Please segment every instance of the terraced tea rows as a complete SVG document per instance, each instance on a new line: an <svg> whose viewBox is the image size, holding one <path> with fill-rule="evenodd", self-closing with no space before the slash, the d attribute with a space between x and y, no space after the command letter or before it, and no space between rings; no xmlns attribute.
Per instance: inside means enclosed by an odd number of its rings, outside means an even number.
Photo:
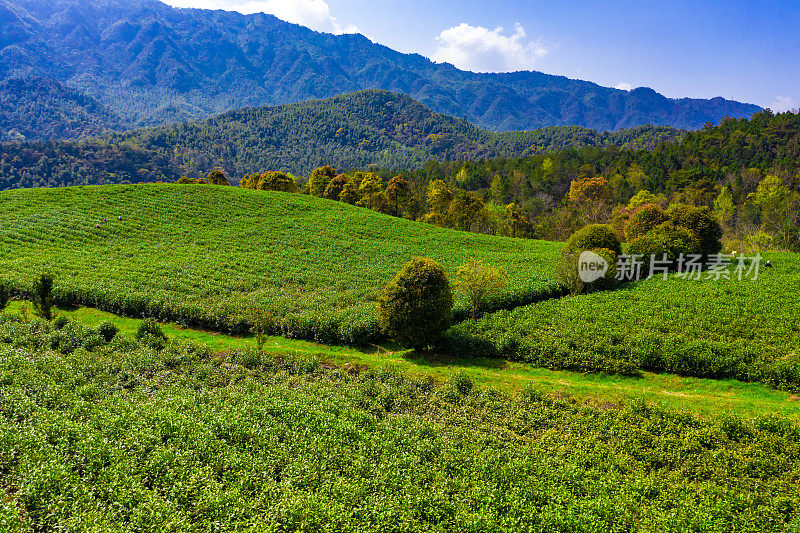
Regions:
<svg viewBox="0 0 800 533"><path fill-rule="evenodd" d="M768 254L775 268L761 270L758 280L694 281L672 278L666 281L656 278L626 286L619 290L548 301L507 312L502 311L486 317L470 329L480 337L491 340L500 351L510 357L548 367L633 374L639 369L663 371L692 376L763 381L773 385L793 389L800 389L800 299L796 293L800 283L800 257L790 253Z"/></svg>
<svg viewBox="0 0 800 533"><path fill-rule="evenodd" d="M153 317L216 330L242 331L248 328L248 309L258 306L275 315L275 333L330 342L364 342L376 337L375 298L378 291L404 263L414 256L428 256L443 264L452 275L458 265L473 257L506 268L512 279L509 289L491 304L497 309L531 302L559 293L560 287L551 277L560 244L464 233L381 215L368 210L306 196L224 187L200 187L153 184L7 191L0 194L0 274L21 290L43 269L55 273L58 299L61 304L82 303L121 314ZM459 294L455 311L465 314L467 301Z"/></svg>

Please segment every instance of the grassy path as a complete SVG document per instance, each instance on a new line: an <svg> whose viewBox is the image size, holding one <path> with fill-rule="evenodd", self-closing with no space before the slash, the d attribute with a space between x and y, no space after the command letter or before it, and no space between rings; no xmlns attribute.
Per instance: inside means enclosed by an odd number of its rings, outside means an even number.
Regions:
<svg viewBox="0 0 800 533"><path fill-rule="evenodd" d="M376 367L391 365L411 374L429 376L444 381L457 371L464 371L476 384L516 392L528 385L549 394L567 394L577 398L609 406L637 399L641 399L704 416L718 416L731 413L752 417L774 414L800 421L800 402L788 393L772 389L761 384L727 380L702 379L665 374L645 373L639 378L547 370L529 365L490 358L450 358L434 356L420 356L404 351L393 351L390 347L376 346L369 350L325 345L302 340L270 337L264 349L271 354L300 353L317 357L322 360L341 365L349 364ZM173 323L163 323L162 328L169 337L201 343L221 352L255 346L254 338L232 336L183 328ZM92 326L106 320L115 323L124 334L134 334L141 320L122 317L91 308L59 312L73 319ZM19 312L22 302L12 302L7 311Z"/></svg>

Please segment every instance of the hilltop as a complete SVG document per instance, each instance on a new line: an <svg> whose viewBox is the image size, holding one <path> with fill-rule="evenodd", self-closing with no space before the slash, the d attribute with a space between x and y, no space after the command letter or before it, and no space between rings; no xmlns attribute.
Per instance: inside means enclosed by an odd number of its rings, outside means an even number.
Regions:
<svg viewBox="0 0 800 533"><path fill-rule="evenodd" d="M402 54L359 35L334 35L316 32L263 14L244 15L233 12L173 8L155 0L0 0L0 80L35 77L54 80L95 98L123 120L126 127L155 125L201 118L240 107L274 105L328 97L374 87L408 94L437 112L465 118L479 126L498 131L527 130L556 125L577 125L599 130L615 130L650 124L695 129L727 117L746 117L759 110L758 106L721 99L670 99L647 87L626 91L599 86L594 83L536 72L483 74L461 71L448 64L437 64L417 54ZM45 128L37 138L50 138Z"/></svg>
<svg viewBox="0 0 800 533"><path fill-rule="evenodd" d="M377 337L376 294L404 263L417 256L429 257L441 263L452 276L459 265L474 257L506 268L513 282L490 306L503 309L560 294L562 288L552 277L552 268L562 244L461 232L397 218L337 202L301 195L227 187L153 184L17 190L0 192L0 276L22 291L42 269L57 276L56 293L61 304L90 304L106 310L132 316L147 316L217 330L248 332L251 308L258 307L274 315L273 331L288 336L335 342L366 342ZM466 314L466 298L458 296L455 313Z"/></svg>

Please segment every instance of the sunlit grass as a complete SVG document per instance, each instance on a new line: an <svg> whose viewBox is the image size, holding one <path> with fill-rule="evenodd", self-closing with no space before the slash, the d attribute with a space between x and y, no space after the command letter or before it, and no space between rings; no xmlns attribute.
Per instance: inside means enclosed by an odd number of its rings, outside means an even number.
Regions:
<svg viewBox="0 0 800 533"><path fill-rule="evenodd" d="M332 346L301 340L270 336L263 349L266 353L276 355L291 353L312 355L326 362L341 365L362 365L374 368L390 365L410 374L420 376L430 376L439 381L445 381L457 372L464 372L479 386L496 388L515 393L528 386L552 395L568 395L605 406L611 406L639 399L671 408L685 410L701 416L715 417L731 413L752 417L774 414L800 421L800 402L788 393L757 383L684 377L668 374L643 373L641 378L547 370L530 365L493 358L460 358L417 354L388 345L376 346L366 349ZM254 337L239 337L190 329L171 323L164 323L161 327L170 338L203 343L218 352L257 347ZM88 325L96 325L104 321L113 322L124 334L134 334L141 320L119 316L95 309L85 307L74 310L60 310L61 314ZM7 311L19 313L23 302L12 302Z"/></svg>

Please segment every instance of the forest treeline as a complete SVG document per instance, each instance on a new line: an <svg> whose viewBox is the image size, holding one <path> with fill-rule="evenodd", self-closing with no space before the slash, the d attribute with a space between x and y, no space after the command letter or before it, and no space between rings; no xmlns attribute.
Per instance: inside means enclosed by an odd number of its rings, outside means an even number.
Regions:
<svg viewBox="0 0 800 533"><path fill-rule="evenodd" d="M679 142L666 142L649 151L607 147L570 148L528 157L442 162L429 160L418 169L398 172L384 168L339 172L330 166L316 168L308 178L276 171L248 174L241 179L241 187L304 193L357 205L393 215L456 229L517 237L564 240L586 224L610 223L624 241L628 222L678 205L708 207L725 233L725 242L729 250L756 251L767 248L800 249L800 114L789 113L775 114L766 109L749 119L728 119L699 131L687 133Z"/></svg>
<svg viewBox="0 0 800 533"><path fill-rule="evenodd" d="M682 204L711 207L717 215L731 246L739 242L742 249L769 246L797 249L800 220L800 114L760 112L747 119L727 119L694 132L644 127L616 133L602 133L571 127L499 134L479 129L465 121L436 114L406 96L380 91L364 91L326 100L236 111L202 122L98 137L76 142L0 144L0 188L158 181L202 178L210 168L220 167L232 182L255 180L254 188L268 188L252 176L285 171L300 191L340 200L396 215L459 229L525 237L562 240L587 223L612 222L624 238L624 224L641 206ZM324 185L314 187L314 173L327 176Z"/></svg>
<svg viewBox="0 0 800 533"><path fill-rule="evenodd" d="M684 132L672 128L647 126L616 132L600 132L572 126L546 128L534 131L497 133L481 129L464 120L438 114L407 96L383 91L363 91L338 97L274 107L251 108L234 111L203 121L101 136L79 141L0 144L0 189L27 187L158 181L174 181L180 177L201 178L209 168L219 167L235 179L267 169L309 175L314 168L327 165L346 170L376 166L393 170L420 168L430 159L441 161L519 157L571 147L621 145L632 149L651 148L666 140L678 138Z"/></svg>

